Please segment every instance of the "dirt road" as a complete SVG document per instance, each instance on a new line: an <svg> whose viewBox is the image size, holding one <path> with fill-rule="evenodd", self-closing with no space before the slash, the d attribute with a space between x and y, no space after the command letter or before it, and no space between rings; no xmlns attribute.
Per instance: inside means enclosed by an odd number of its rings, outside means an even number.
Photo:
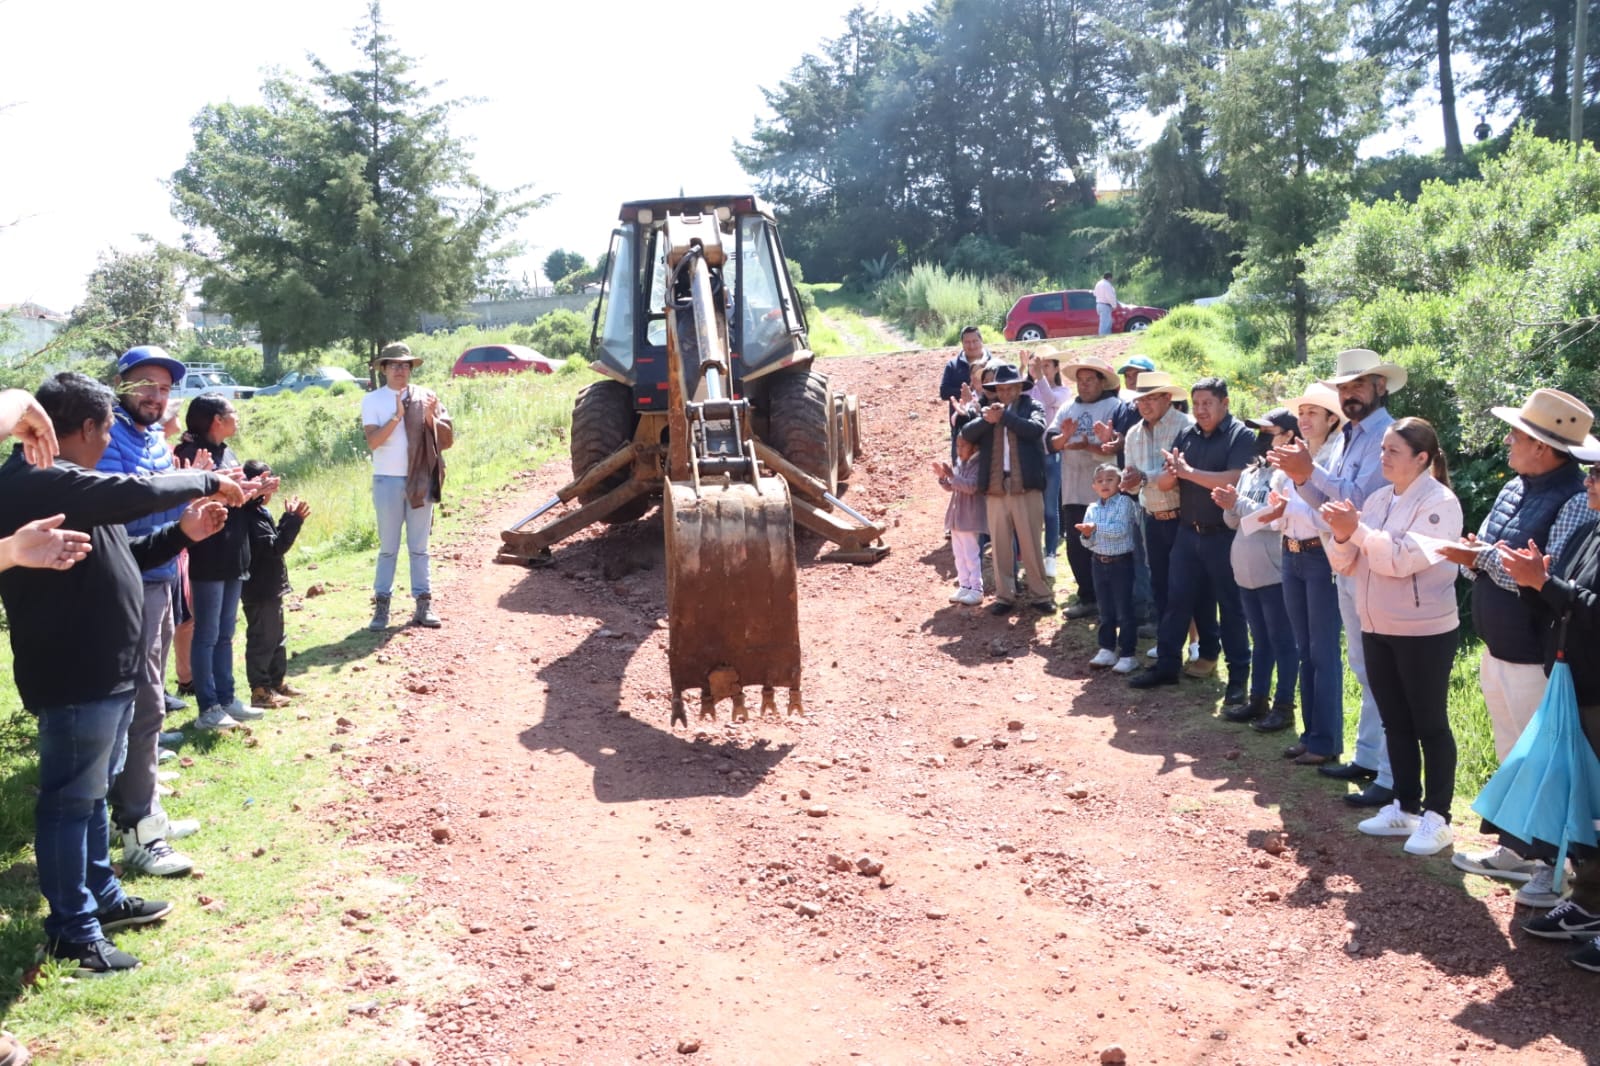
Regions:
<svg viewBox="0 0 1600 1066"><path fill-rule="evenodd" d="M540 471L461 550L473 565L439 595L447 628L398 636L389 647L411 666L404 728L379 738L348 770L373 798L347 813L416 886L406 914L447 930L437 945L474 984L425 1020L438 1063L1096 1063L1115 1044L1131 1063L1575 1063L1600 1059L1595 980L1565 966L1559 948L1514 931L1510 895L1457 875L1446 858L1410 859L1395 842L1362 838L1332 785L1280 760L1281 739L1255 737L1214 717L1220 686L1196 682L1141 697L1085 665L1095 645L1088 625L1034 617L1003 619L946 603L954 568L940 534L944 501L926 470L946 440L940 405L916 399L917 383L936 383L941 358L930 355L827 362L835 381L859 392L868 451L849 498L891 522L892 555L871 569L819 563L817 542L802 541L801 598L807 716L669 731L659 523L594 534L559 548L552 569L490 566L497 528L567 477L560 463Z"/></svg>

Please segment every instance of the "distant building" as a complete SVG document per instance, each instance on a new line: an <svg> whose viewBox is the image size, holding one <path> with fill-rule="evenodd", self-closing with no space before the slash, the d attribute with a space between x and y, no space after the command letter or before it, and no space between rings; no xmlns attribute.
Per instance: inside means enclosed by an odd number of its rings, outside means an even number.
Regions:
<svg viewBox="0 0 1600 1066"><path fill-rule="evenodd" d="M8 363L44 348L66 327L67 316L29 302L12 304L0 304L0 363Z"/></svg>

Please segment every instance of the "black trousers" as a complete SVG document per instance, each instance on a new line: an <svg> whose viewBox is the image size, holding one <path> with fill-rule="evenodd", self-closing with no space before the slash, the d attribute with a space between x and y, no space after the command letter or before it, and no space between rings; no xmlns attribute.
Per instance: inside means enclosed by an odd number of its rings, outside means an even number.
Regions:
<svg viewBox="0 0 1600 1066"><path fill-rule="evenodd" d="M276 687L285 681L287 656L283 604L281 597L259 602L245 601L242 605L246 623L246 645L245 652L247 680L251 689Z"/></svg>
<svg viewBox="0 0 1600 1066"><path fill-rule="evenodd" d="M1396 636L1361 632L1368 682L1380 714L1394 778L1396 797L1405 811L1433 810L1448 820L1456 775L1457 749L1447 712L1449 678L1458 644L1458 629L1431 636Z"/></svg>
<svg viewBox="0 0 1600 1066"><path fill-rule="evenodd" d="M1068 504L1061 507L1061 532L1066 544L1067 561L1075 583L1079 602L1085 604L1095 604L1097 600L1094 583L1093 554L1082 542L1080 533L1073 527L1084 522L1088 505Z"/></svg>

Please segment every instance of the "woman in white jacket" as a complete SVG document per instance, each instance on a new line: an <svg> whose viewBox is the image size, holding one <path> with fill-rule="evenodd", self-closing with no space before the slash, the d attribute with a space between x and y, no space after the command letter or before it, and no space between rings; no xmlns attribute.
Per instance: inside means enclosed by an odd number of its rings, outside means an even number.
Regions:
<svg viewBox="0 0 1600 1066"><path fill-rule="evenodd" d="M1449 487L1447 467L1434 428L1422 418L1403 418L1390 425L1381 442L1380 465L1389 484L1367 497L1364 513L1347 501L1329 501L1320 511L1333 535L1326 551L1335 570L1354 579L1370 688L1382 720L1395 779L1396 799L1358 827L1369 835L1407 837L1406 852L1431 856L1451 844L1450 805L1453 794L1457 752L1447 713L1448 682L1457 646L1459 623L1454 584L1458 571L1428 541L1457 542L1463 526L1461 506Z"/></svg>

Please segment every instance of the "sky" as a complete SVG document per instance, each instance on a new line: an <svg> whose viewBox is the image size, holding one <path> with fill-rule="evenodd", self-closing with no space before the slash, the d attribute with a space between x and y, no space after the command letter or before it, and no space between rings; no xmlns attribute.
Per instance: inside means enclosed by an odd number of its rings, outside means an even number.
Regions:
<svg viewBox="0 0 1600 1066"><path fill-rule="evenodd" d="M842 31L844 14L860 0L750 1L739 5L665 4L657 0L528 0L385 0L382 15L398 47L416 60L418 81L442 84L442 97L475 99L456 113L451 130L469 141L478 175L491 186L554 195L549 205L526 216L513 236L527 249L511 271L542 282L539 266L550 251L563 246L593 258L603 252L619 205L625 200L667 195L734 192L751 188L730 151L766 112L761 89L776 87L802 57ZM82 299L84 279L106 250L136 251L142 235L175 243L181 234L165 184L192 146L190 121L208 103L254 103L269 69L307 75L309 53L342 71L358 64L351 35L365 16L365 0L275 0L267 5L208 0L0 0L0 305L30 300L64 314ZM1424 112L1414 131L1391 133L1383 142L1429 148L1440 142L1433 113ZM924 6L925 0L877 0L877 11L897 16ZM664 28L669 11L690 15Z"/></svg>

